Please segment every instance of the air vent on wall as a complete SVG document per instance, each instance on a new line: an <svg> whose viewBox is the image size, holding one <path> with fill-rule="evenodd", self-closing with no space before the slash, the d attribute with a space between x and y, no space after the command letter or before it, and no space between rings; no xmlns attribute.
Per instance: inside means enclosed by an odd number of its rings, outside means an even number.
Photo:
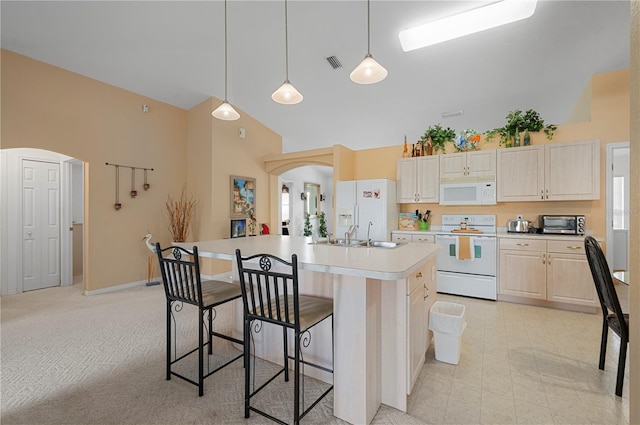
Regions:
<svg viewBox="0 0 640 425"><path fill-rule="evenodd" d="M342 67L342 65L336 56L329 56L331 57L327 57L326 59L332 67L334 69L336 69Z"/></svg>

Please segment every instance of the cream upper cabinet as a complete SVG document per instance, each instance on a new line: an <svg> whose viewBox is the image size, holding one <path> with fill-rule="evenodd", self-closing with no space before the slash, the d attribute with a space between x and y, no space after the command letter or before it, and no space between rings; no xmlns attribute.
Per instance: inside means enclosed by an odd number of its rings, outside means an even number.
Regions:
<svg viewBox="0 0 640 425"><path fill-rule="evenodd" d="M496 176L496 150L474 151L440 155L440 177L441 181L445 181L462 177L473 178L485 178L495 180Z"/></svg>
<svg viewBox="0 0 640 425"><path fill-rule="evenodd" d="M499 293L503 295L594 307L598 305L593 283L588 263L581 240L545 240L534 236L530 238L500 238L500 247L499 258L500 262Z"/></svg>
<svg viewBox="0 0 640 425"><path fill-rule="evenodd" d="M600 198L600 143L596 140L582 142L556 143L544 145L504 149L498 149L497 154L497 202L522 201L573 200L591 200Z"/></svg>
<svg viewBox="0 0 640 425"><path fill-rule="evenodd" d="M544 200L541 191L544 186L544 146L530 146L517 148L497 149L497 202L522 201L529 201Z"/></svg>
<svg viewBox="0 0 640 425"><path fill-rule="evenodd" d="M407 158L399 159L397 162L396 179L397 183L397 203L439 203L439 161L438 156L425 156L427 157Z"/></svg>
<svg viewBox="0 0 640 425"><path fill-rule="evenodd" d="M545 200L591 200L600 198L600 143L596 140L582 142L545 144Z"/></svg>

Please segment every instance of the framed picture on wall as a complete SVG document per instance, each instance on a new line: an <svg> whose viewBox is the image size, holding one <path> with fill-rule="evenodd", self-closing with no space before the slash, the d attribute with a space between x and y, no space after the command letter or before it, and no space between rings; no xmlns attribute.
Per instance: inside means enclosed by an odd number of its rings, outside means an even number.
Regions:
<svg viewBox="0 0 640 425"><path fill-rule="evenodd" d="M231 221L230 232L230 237L233 238L245 237L246 235L246 219L232 219Z"/></svg>
<svg viewBox="0 0 640 425"><path fill-rule="evenodd" d="M255 216L255 206L256 182L255 178L235 176L231 176L231 208L230 217L250 217Z"/></svg>

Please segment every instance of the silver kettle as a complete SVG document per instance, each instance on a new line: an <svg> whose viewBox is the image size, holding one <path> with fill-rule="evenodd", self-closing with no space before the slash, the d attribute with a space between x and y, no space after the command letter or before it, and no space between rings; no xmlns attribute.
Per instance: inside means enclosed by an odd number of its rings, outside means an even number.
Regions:
<svg viewBox="0 0 640 425"><path fill-rule="evenodd" d="M530 229L531 223L530 221L522 219L513 219L508 221L507 226L507 231L511 233L528 233Z"/></svg>

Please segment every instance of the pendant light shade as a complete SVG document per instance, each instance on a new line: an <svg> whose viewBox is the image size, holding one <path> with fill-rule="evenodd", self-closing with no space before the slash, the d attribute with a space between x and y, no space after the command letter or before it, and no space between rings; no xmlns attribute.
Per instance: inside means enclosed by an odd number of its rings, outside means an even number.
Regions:
<svg viewBox="0 0 640 425"><path fill-rule="evenodd" d="M224 47L225 79L224 83L225 87L225 95L224 100L221 105L212 112L212 116L218 119L229 121L236 120L240 118L240 114L231 106L227 99L227 0L225 0L224 5Z"/></svg>
<svg viewBox="0 0 640 425"><path fill-rule="evenodd" d="M278 103L285 104L295 104L300 103L303 99L302 95L287 79L271 96L274 101Z"/></svg>
<svg viewBox="0 0 640 425"><path fill-rule="evenodd" d="M375 60L371 54L367 54L361 63L351 72L350 76L351 80L359 84L372 84L383 80L388 76L388 71Z"/></svg>
<svg viewBox="0 0 640 425"><path fill-rule="evenodd" d="M224 100L221 105L212 112L212 116L218 119L230 121L236 120L240 118L240 114L233 108L231 104L229 104L227 100Z"/></svg>
<svg viewBox="0 0 640 425"><path fill-rule="evenodd" d="M287 0L285 0L285 67L286 77L284 82L271 96L274 101L278 103L289 105L300 103L303 99L302 94L290 83L288 75L288 19Z"/></svg>
<svg viewBox="0 0 640 425"><path fill-rule="evenodd" d="M368 0L367 3L367 32L368 46L367 53L361 63L350 73L350 79L356 83L361 84L373 84L383 80L388 76L388 71L374 59L370 51L370 1Z"/></svg>

